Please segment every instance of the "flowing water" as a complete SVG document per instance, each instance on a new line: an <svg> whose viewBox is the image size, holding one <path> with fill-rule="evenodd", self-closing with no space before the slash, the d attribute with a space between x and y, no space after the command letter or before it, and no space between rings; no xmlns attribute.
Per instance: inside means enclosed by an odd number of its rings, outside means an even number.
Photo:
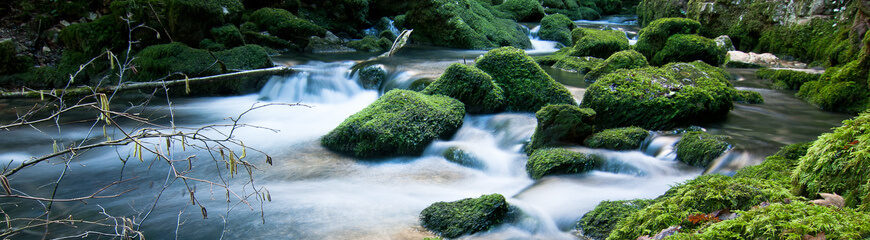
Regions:
<svg viewBox="0 0 870 240"><path fill-rule="evenodd" d="M418 214L432 203L499 193L507 197L510 204L520 209L519 217L488 232L462 237L469 239L575 239L573 223L603 200L653 198L663 193L672 185L708 172L729 174L743 166L755 164L784 145L814 139L850 116L821 111L793 97L794 92L776 90L747 70L731 70L738 78L733 82L738 88L760 92L767 103L759 105L736 104L726 121L699 126L712 133L728 135L734 147L709 169L691 167L676 161L673 147L679 139L679 133L659 132L649 138L641 149L630 151L612 151L577 147L572 150L601 155L607 159L607 165L589 173L546 177L537 181L530 179L525 170L526 157L521 148L533 133L536 121L533 113L508 113L466 116L462 127L452 139L436 141L427 148L422 156L361 160L333 153L320 146L319 139L349 116L367 106L387 89L364 90L350 73L352 64L372 54L346 54L287 55L274 60L279 63L293 65L304 72L290 76L273 77L260 93L233 97L176 98L171 100L172 112L167 109L168 102L156 102L141 110L160 123L191 127L228 123L226 117L235 117L259 102L303 103L308 106L272 106L247 113L241 123L263 127L238 129L233 136L273 156L274 166L265 165L263 156L249 152L247 160L260 166L252 172L255 187L269 189L271 201L262 204L249 197L250 205L226 201L224 190L207 184L195 183L197 198L209 211L209 219L202 219L199 207L190 205L188 193L179 181L165 190L153 212L149 213L150 207L169 178L166 164L132 158L133 146L97 149L82 153L67 166L56 161L22 171L9 180L15 189L37 196L49 196L60 173L65 172L58 194L59 198L81 196L119 179L136 178L110 189L112 193L132 188L138 188L117 198L53 204L51 218L81 217L134 216L137 223L147 216L141 230L151 239L419 239L430 235L419 229ZM451 63L471 63L484 52L409 45L396 56L379 61L388 71L393 87L410 86L409 82L436 78ZM60 143L103 136L87 124L62 120L60 133L49 124L40 132L30 129L0 132L0 159L14 165L28 158L52 152L52 139L61 139ZM192 176L213 178L220 173L205 152L189 150L172 157L183 158L192 153L202 156L193 162ZM548 73L571 89L579 100L586 85L580 74L563 72L545 67ZM38 216L45 206L31 201L5 200L0 205L6 212ZM228 181L240 195L250 194L242 175ZM42 235L44 230L36 228L14 238L27 239ZM57 226L52 236L83 230ZM449 161L461 149L463 164ZM3 102L9 106L28 106L20 102Z"/></svg>

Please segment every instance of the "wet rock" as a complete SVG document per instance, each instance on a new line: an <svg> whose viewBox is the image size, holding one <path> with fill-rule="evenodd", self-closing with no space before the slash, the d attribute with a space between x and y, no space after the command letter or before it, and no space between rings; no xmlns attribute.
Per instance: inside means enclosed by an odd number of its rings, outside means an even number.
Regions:
<svg viewBox="0 0 870 240"><path fill-rule="evenodd" d="M817 80L820 78L821 74L813 72L803 71L795 69L778 69L764 68L756 71L756 76L760 79L770 79L774 84L774 88L793 90L799 90L804 83Z"/></svg>
<svg viewBox="0 0 870 240"><path fill-rule="evenodd" d="M531 178L537 180L547 175L566 174L572 174L589 172L603 165L604 159L596 155L575 152L567 149L557 148L544 148L536 151L530 155L526 167L527 172L530 174Z"/></svg>
<svg viewBox="0 0 870 240"><path fill-rule="evenodd" d="M359 40L355 40L348 43L348 47L355 49L358 51L371 52L384 52L389 51L392 46L392 41L384 37L379 38L379 39L373 36L366 36Z"/></svg>
<svg viewBox="0 0 870 240"><path fill-rule="evenodd" d="M582 143L586 137L596 132L596 127L593 120L596 118L596 113L593 109L587 108L581 108L574 105L561 104L557 105L548 105L536 113L538 123L530 143L526 149L526 153L530 154L538 149L548 146L563 144Z"/></svg>
<svg viewBox="0 0 870 240"><path fill-rule="evenodd" d="M663 65L672 62L684 62L703 61L710 65L717 66L721 65L724 61L726 52L721 48L712 40L698 35L690 34L676 34L670 36L665 43L663 48L656 52L650 63L657 66Z"/></svg>
<svg viewBox="0 0 870 240"><path fill-rule="evenodd" d="M306 52L321 53L350 52L355 51L355 50L344 45L344 41L336 36L331 32L327 31L326 36L322 38L317 36L311 36L305 49Z"/></svg>
<svg viewBox="0 0 870 240"><path fill-rule="evenodd" d="M566 46L571 46L574 44L571 40L571 30L575 28L576 24L563 14L553 14L547 16L542 19L540 29L538 33L538 37L543 40L547 40L556 41Z"/></svg>
<svg viewBox="0 0 870 240"><path fill-rule="evenodd" d="M359 79L362 86L366 89L380 89L381 85L387 80L387 72L385 66L379 64L368 66L363 68L358 71Z"/></svg>
<svg viewBox="0 0 870 240"><path fill-rule="evenodd" d="M506 0L501 4L495 7L506 14L508 18L512 19L518 22L536 22L541 20L544 15L544 10L540 2L536 0Z"/></svg>
<svg viewBox="0 0 870 240"><path fill-rule="evenodd" d="M736 49L734 46L732 41L729 36L725 35L722 35L712 40L716 43L716 45L722 49L726 52L731 51L735 51Z"/></svg>
<svg viewBox="0 0 870 240"><path fill-rule="evenodd" d="M714 135L700 131L684 133L676 147L677 159L692 166L699 167L706 167L715 159L722 155L725 151L729 149L730 145L723 140L726 136Z"/></svg>
<svg viewBox="0 0 870 240"><path fill-rule="evenodd" d="M638 40L633 49L644 55L648 59L653 59L658 52L664 48L670 36L678 34L696 34L701 27L700 23L692 19L680 18L662 18L649 23L649 26L643 28L638 34Z"/></svg>
<svg viewBox="0 0 870 240"><path fill-rule="evenodd" d="M573 56L590 56L598 58L606 58L616 52L630 49L629 48L629 41L623 32L616 30L601 30L581 28L575 28L572 32L572 40L574 43L574 51Z"/></svg>
<svg viewBox="0 0 870 240"><path fill-rule="evenodd" d="M633 50L626 50L624 51L616 52L609 57L601 64L593 68L589 73L585 75L586 80L593 81L604 75L619 69L629 69L640 68L649 66L649 64L644 56L638 52Z"/></svg>
<svg viewBox="0 0 870 240"><path fill-rule="evenodd" d="M451 147L443 151L442 156L449 161L471 168L480 169L484 168L484 164L475 156L466 150L460 147Z"/></svg>
<svg viewBox="0 0 870 240"><path fill-rule="evenodd" d="M594 148L601 148L613 150L634 150L639 149L644 140L650 135L649 131L645 129L637 127L626 127L624 128L620 128L608 129L594 134L585 140L584 143L587 147Z"/></svg>
<svg viewBox="0 0 870 240"><path fill-rule="evenodd" d="M421 225L427 229L445 238L455 238L487 230L499 224L503 223L508 215L510 208L504 197L500 194L492 194L490 195L484 195L478 198L468 198L452 202L437 202L424 209L420 215Z"/></svg>
<svg viewBox="0 0 870 240"><path fill-rule="evenodd" d="M752 65L756 65L769 68L806 68L806 64L801 62L793 61L789 61L783 60L774 55L770 53L764 53L760 54L752 52L748 53L740 51L728 51L726 58L728 62L739 63L747 64Z"/></svg>
<svg viewBox="0 0 870 240"><path fill-rule="evenodd" d="M250 18L252 22L262 30L266 30L271 35L291 42L299 46L307 46L311 36L325 37L327 30L315 24L310 21L296 16L284 9L266 8L262 8L252 13Z"/></svg>
<svg viewBox="0 0 870 240"><path fill-rule="evenodd" d="M511 47L502 47L488 52L483 56L477 59L475 66L490 75L499 87L504 91L506 110L510 111L537 112L541 107L551 104L576 104L571 93L561 84L557 82L544 72L537 63L522 50Z"/></svg>
<svg viewBox="0 0 870 240"><path fill-rule="evenodd" d="M467 112L472 114L481 113L497 113L504 109L505 98L502 88L495 84L491 76L483 71L475 67L457 63L454 63L448 67L442 75L434 82L425 88L421 93L428 94L438 94L448 96L456 99L464 103Z"/></svg>

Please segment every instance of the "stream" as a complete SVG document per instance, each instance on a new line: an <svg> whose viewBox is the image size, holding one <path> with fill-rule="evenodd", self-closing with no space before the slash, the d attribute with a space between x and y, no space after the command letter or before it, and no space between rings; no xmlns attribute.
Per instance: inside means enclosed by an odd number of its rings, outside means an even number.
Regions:
<svg viewBox="0 0 870 240"><path fill-rule="evenodd" d="M728 69L735 77L733 84L739 89L760 92L766 101L762 105L737 104L724 121L699 126L712 133L726 135L733 147L708 169L696 168L676 161L673 148L680 134L658 132L649 137L641 149L630 151L614 151L576 147L578 151L599 154L608 159L608 166L585 174L549 176L537 181L532 180L525 171L526 156L521 149L534 132L536 121L533 113L507 113L466 116L462 127L452 139L434 141L421 156L361 160L331 152L320 146L319 139L349 116L366 107L389 89L405 88L420 80L434 80L452 63L471 63L486 51L461 50L409 44L396 56L378 61L389 73L388 82L379 90L364 90L349 73L354 63L377 55L372 53L299 54L274 57L275 63L294 66L304 71L288 77L273 77L259 93L240 96L157 99L142 110L159 123L193 127L211 124L228 124L227 117L235 117L257 103L301 103L308 106L272 106L250 112L239 122L263 128L243 128L234 132L234 137L273 156L273 166L265 164L263 155L250 153L246 160L258 165L252 176L255 186L268 188L271 200L261 204L252 198L249 205L226 201L223 190L201 183L194 183L198 200L209 210L208 219L203 219L198 206L192 206L183 183L177 182L165 190L153 212L148 211L168 178L168 168L158 162L129 158L124 165L120 160L133 154L133 146L95 149L82 153L67 166L57 160L24 170L9 180L15 189L37 196L50 196L54 182L64 172L57 198L86 195L120 178L136 178L111 188L111 193L138 188L117 198L52 204L52 219L68 217L103 219L108 224L117 219L107 217L131 216L137 222L148 216L141 229L149 239L421 239L432 236L419 226L419 213L432 203L499 193L522 211L519 217L490 231L462 237L466 239L577 239L573 229L577 220L603 200L614 200L658 197L673 185L706 173L732 174L741 167L757 164L786 144L813 140L851 116L822 111L794 97L794 91L774 90L768 81L756 79L751 69ZM68 141L102 137L102 130L92 130L89 123L62 121L63 132L49 124L41 132L26 128L0 132L0 162L14 165L31 157L52 152L53 139ZM580 100L587 85L580 74L566 72L544 66L545 70L555 79L568 87ZM192 176L215 177L219 167L201 151L189 149L177 157L198 154L199 160L192 162ZM0 203L4 211L17 214L39 216L45 206L33 201L14 200ZM611 27L625 30L629 37L636 35L637 27L621 17L602 21L578 21L582 27ZM472 164L461 165L447 160L444 154L451 149L461 149ZM535 42L541 48L530 51L530 55L545 55L556 50L554 42ZM245 173L231 178L232 188L246 194ZM51 230L51 236L82 232L88 228L59 227ZM44 235L44 229L38 228L12 238L29 239ZM118 109L128 106L136 99L118 99ZM11 106L27 107L26 102L3 102ZM94 228L100 231L114 231L110 228Z"/></svg>

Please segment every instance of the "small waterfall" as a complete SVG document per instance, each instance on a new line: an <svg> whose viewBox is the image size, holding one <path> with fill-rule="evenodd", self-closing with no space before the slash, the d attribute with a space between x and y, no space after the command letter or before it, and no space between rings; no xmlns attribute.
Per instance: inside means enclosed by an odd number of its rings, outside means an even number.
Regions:
<svg viewBox="0 0 870 240"><path fill-rule="evenodd" d="M641 150L647 155L652 156L659 159L668 160L676 160L675 144L680 140L680 136L676 135L663 135L653 134L645 140Z"/></svg>
<svg viewBox="0 0 870 240"><path fill-rule="evenodd" d="M285 77L283 76L272 76L260 92L260 100L280 101L289 102L324 103L332 103L345 101L365 90L353 79L348 78L348 74L350 69L355 63L351 61L329 63L319 62L310 62L306 64L293 66L301 72Z"/></svg>
<svg viewBox="0 0 870 240"><path fill-rule="evenodd" d="M554 52L558 50L557 46L559 43L555 41L541 40L538 35L538 33L540 30L540 24L531 29L528 36L532 44L532 49L525 51L529 54L542 53L549 53Z"/></svg>

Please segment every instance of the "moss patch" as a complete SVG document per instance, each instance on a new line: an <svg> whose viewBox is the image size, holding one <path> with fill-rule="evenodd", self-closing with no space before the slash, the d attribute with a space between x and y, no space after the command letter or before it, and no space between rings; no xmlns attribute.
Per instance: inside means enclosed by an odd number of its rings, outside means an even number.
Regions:
<svg viewBox="0 0 870 240"><path fill-rule="evenodd" d="M723 154L729 147L731 145L724 141L724 136L714 135L700 131L692 131L684 134L676 146L677 159L693 166L700 167L707 167L711 161Z"/></svg>
<svg viewBox="0 0 870 240"><path fill-rule="evenodd" d="M392 46L392 41L384 37L382 37L379 39L373 36L366 36L360 40L355 40L348 43L348 47L355 49L358 51L373 52L382 52L389 51Z"/></svg>
<svg viewBox="0 0 870 240"><path fill-rule="evenodd" d="M538 123L534 132L531 138L531 142L527 147L526 152L530 154L536 150L548 146L570 143L582 143L585 138L595 132L595 125L593 125L593 120L596 116L596 112L589 108L582 108L572 105L560 104L558 105L548 105L536 113L536 117Z"/></svg>
<svg viewBox="0 0 870 240"><path fill-rule="evenodd" d="M619 221L653 203L655 200L643 199L634 199L632 200L602 201L591 211L583 215L581 219L577 223L575 229L582 229L584 236L590 237L596 239L606 239Z"/></svg>
<svg viewBox="0 0 870 240"><path fill-rule="evenodd" d="M572 39L575 51L572 55L575 56L591 56L599 58L607 58L613 53L629 49L629 43L627 38L623 32L616 30L600 30L581 28L575 28L572 32Z"/></svg>
<svg viewBox="0 0 870 240"><path fill-rule="evenodd" d="M627 127L621 128L607 129L593 135L585 140L584 144L588 147L593 148L601 148L615 150L632 150L639 149L644 140L650 135L649 131L645 129L637 127Z"/></svg>
<svg viewBox="0 0 870 240"><path fill-rule="evenodd" d="M250 18L252 22L264 30L269 32L273 36L290 41L299 46L306 46L311 36L326 37L326 29L319 26L308 20L297 17L288 11L283 9L267 8L262 8L252 13Z"/></svg>
<svg viewBox="0 0 870 240"><path fill-rule="evenodd" d="M806 82L801 86L797 96L816 106L826 110L833 111L853 113L859 113L870 107L870 88L868 88L868 82L870 82L870 56L866 56L861 60L856 60L849 63L842 67L834 68L828 68L824 74L816 81Z"/></svg>
<svg viewBox="0 0 870 240"><path fill-rule="evenodd" d="M404 23L405 27L415 30L411 37L413 42L418 43L449 47L471 49L487 49L502 46L512 46L525 49L531 47L531 43L520 25L511 20L497 17L488 9L475 0L461 0L457 1L443 0L427 0L418 3L414 8L409 11Z"/></svg>
<svg viewBox="0 0 870 240"><path fill-rule="evenodd" d="M595 155L581 153L559 148L549 148L538 150L531 154L525 168L532 178L536 180L548 175L563 174L584 173L595 169L603 164L603 159Z"/></svg>
<svg viewBox="0 0 870 240"><path fill-rule="evenodd" d="M757 92L748 90L737 90L732 98L733 102L737 103L754 104L763 104L764 100L761 94Z"/></svg>
<svg viewBox="0 0 870 240"><path fill-rule="evenodd" d="M571 36L571 32L577 25L566 16L561 14L551 14L553 15L548 15L542 19L540 29L538 33L538 37L543 40L557 41L565 46L572 46Z"/></svg>
<svg viewBox="0 0 870 240"><path fill-rule="evenodd" d="M499 87L503 88L505 96L506 110L511 111L536 112L542 107L549 104L575 104L572 94L563 86L554 80L542 70L538 64L522 50L511 47L502 47L488 52L477 60L475 66L490 75Z"/></svg>
<svg viewBox="0 0 870 240"><path fill-rule="evenodd" d="M536 0L506 0L501 4L495 7L505 13L509 18L519 22L531 22L540 21L544 16L544 11L542 6L540 2Z"/></svg>
<svg viewBox="0 0 870 240"><path fill-rule="evenodd" d="M421 93L428 94L439 94L448 96L456 99L464 103L468 113L494 113L499 112L504 109L504 94L502 88L495 84L491 76L476 67L457 63L454 63L447 68L441 77L424 89Z"/></svg>
<svg viewBox="0 0 870 240"><path fill-rule="evenodd" d="M173 39L189 45L197 44L207 36L209 30L216 26L221 26L226 23L235 21L239 19L244 8L242 2L238 0L217 0L209 1L187 0L167 0L167 23Z"/></svg>
<svg viewBox="0 0 870 240"><path fill-rule="evenodd" d="M634 47L635 50L647 57L647 59L653 59L658 52L665 47L670 36L677 34L696 34L701 27L700 23L694 20L683 18L664 18L653 21L646 27L640 30L637 43Z"/></svg>
<svg viewBox="0 0 870 240"><path fill-rule="evenodd" d="M756 71L756 76L760 79L769 79L773 82L775 87L779 89L798 90L804 83L817 80L820 78L821 74L810 73L785 69L774 69L764 68Z"/></svg>
<svg viewBox="0 0 870 240"><path fill-rule="evenodd" d="M649 64L644 56L638 52L633 50L626 50L624 51L620 51L613 54L609 57L601 64L593 68L585 77L587 80L591 80L593 81L604 75L619 69L629 69L640 68L649 66Z"/></svg>
<svg viewBox="0 0 870 240"><path fill-rule="evenodd" d="M702 61L714 66L719 66L724 62L726 51L718 46L713 40L701 36L690 34L676 34L669 37L665 43L662 49L656 52L651 62L654 65L662 65L671 62L690 62L698 60Z"/></svg>
<svg viewBox="0 0 870 240"><path fill-rule="evenodd" d="M493 194L489 195L484 195L478 198L468 198L452 202L437 202L424 209L420 215L421 225L429 230L434 232L443 237L448 238L454 238L486 230L505 221L509 211L509 206L504 197L499 194Z"/></svg>

